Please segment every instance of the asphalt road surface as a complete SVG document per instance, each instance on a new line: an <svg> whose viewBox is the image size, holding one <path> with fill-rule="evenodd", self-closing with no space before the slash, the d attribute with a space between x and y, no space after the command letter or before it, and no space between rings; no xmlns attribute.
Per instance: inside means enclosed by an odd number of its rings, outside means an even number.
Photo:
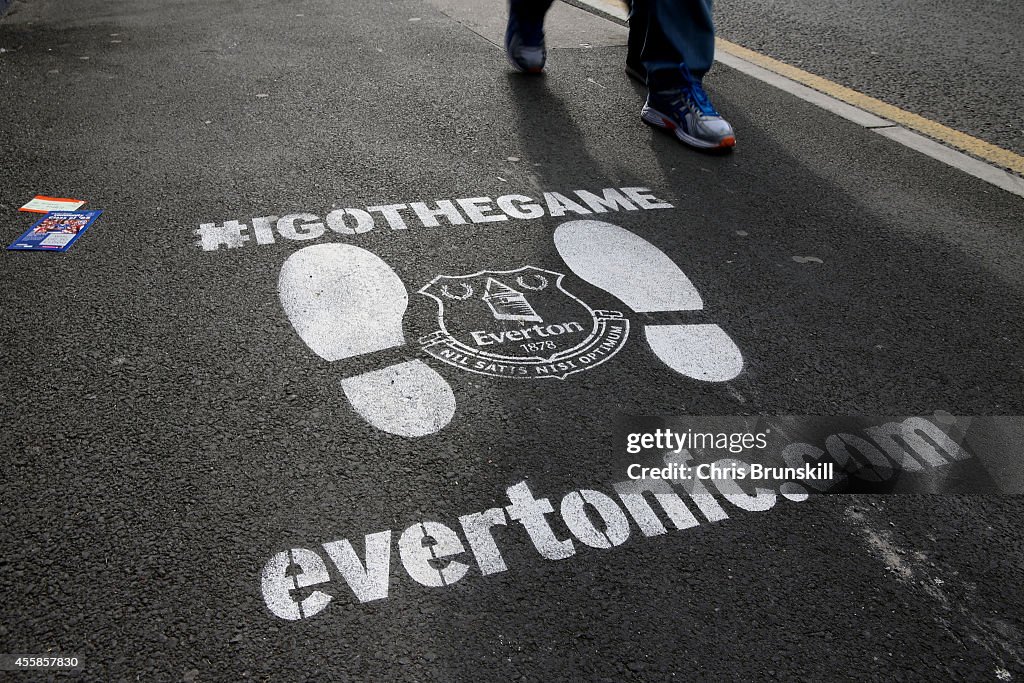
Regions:
<svg viewBox="0 0 1024 683"><path fill-rule="evenodd" d="M638 123L643 93L622 74L622 45L554 50L546 78L512 75L501 50L461 18L420 0L161 3L35 0L0 19L0 226L9 244L33 222L16 208L36 194L84 199L103 216L66 254L3 252L2 289L0 653L79 655L81 680L932 680L1009 681L1024 678L1024 506L1008 495L744 495L646 499L653 518L619 494L622 425L654 424L677 415L1022 415L1022 200L724 67L714 70L708 89L738 130L739 147L730 155L701 155ZM567 11L550 30L577 30L588 19ZM553 347L569 355L540 364ZM582 340L580 319L598 336Z"/></svg>

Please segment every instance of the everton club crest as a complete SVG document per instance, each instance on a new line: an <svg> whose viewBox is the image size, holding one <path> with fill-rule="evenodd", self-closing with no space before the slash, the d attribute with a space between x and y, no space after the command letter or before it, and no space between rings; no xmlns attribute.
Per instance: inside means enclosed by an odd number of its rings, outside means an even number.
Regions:
<svg viewBox="0 0 1024 683"><path fill-rule="evenodd" d="M438 302L438 330L419 339L422 349L439 360L472 372L500 377L565 379L568 375L594 367L613 357L623 346L628 336L629 322L618 311L594 310L562 287L563 274L530 266L509 271L482 271L468 275L440 275L418 291Z"/></svg>

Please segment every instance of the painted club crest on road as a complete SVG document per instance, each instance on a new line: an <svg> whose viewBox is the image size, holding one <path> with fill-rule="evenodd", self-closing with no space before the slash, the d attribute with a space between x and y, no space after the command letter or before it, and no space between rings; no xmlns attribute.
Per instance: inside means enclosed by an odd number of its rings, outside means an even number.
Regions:
<svg viewBox="0 0 1024 683"><path fill-rule="evenodd" d="M629 323L618 311L594 310L562 287L563 274L530 266L508 271L484 271L458 276L440 275L418 291L438 302L438 330L419 339L422 349L441 361L472 372L500 377L565 379L568 375L597 366L616 354L628 339Z"/></svg>

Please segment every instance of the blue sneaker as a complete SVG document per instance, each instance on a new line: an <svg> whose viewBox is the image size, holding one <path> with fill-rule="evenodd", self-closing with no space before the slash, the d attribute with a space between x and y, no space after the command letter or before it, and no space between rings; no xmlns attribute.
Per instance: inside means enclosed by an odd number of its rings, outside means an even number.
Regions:
<svg viewBox="0 0 1024 683"><path fill-rule="evenodd" d="M641 113L642 121L674 133L679 140L691 146L702 149L725 149L735 147L736 137L730 124L715 110L701 84L700 80L694 77L686 67L682 66L685 83L680 89L663 92L650 92Z"/></svg>
<svg viewBox="0 0 1024 683"><path fill-rule="evenodd" d="M546 49L544 44L543 15L538 18L531 18L529 12L523 11L521 0L509 0L509 16L505 39L505 48L510 62L518 70L529 73L541 73L546 61Z"/></svg>

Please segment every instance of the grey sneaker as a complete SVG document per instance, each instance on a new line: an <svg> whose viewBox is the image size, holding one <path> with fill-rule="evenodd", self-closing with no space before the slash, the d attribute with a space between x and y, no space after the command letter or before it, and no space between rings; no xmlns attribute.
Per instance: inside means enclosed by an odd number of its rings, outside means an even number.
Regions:
<svg viewBox="0 0 1024 683"><path fill-rule="evenodd" d="M683 66L685 85L679 89L665 92L650 92L641 112L641 117L644 122L674 133L679 140L691 146L702 149L727 149L735 146L736 138L732 127L717 111L711 103L699 80L695 78Z"/></svg>

